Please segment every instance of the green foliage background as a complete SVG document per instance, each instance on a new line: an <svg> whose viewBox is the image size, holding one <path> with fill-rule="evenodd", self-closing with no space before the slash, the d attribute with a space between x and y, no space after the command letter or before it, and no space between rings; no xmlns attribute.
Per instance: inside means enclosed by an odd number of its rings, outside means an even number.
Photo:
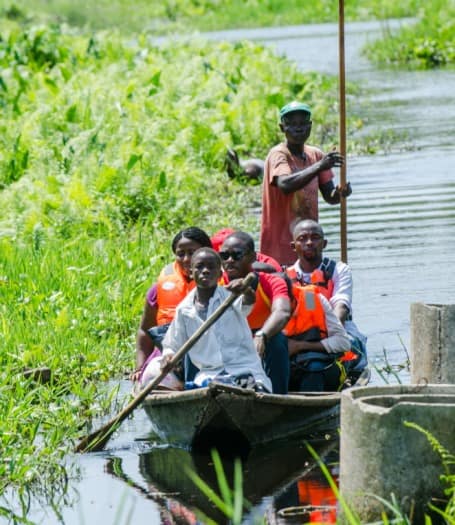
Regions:
<svg viewBox="0 0 455 525"><path fill-rule="evenodd" d="M81 0L76 3L70 0L21 0L20 5L12 2L6 8L18 18L26 13L42 19L62 21L78 27L87 26L93 29L103 29L115 27L127 32L152 31L156 34L167 34L171 32L206 31L221 29L331 22L336 21L338 16L338 0L316 0L312 2L297 0L136 0L133 7L123 0L99 0L95 3L85 0ZM345 0L345 16L349 20L385 19L383 18L414 16L420 6L425 4L420 0L405 0L398 2L391 0Z"/></svg>
<svg viewBox="0 0 455 525"><path fill-rule="evenodd" d="M247 187L226 177L224 162L227 146L235 146L242 155L264 156L271 144L279 141L278 108L295 97L310 103L322 125L315 126L314 141L335 143L337 81L316 74L302 75L294 65L253 43L210 43L201 39L154 44L147 34L126 38L114 31L84 31L62 24L36 25L8 18L1 21L0 58L0 305L2 329L0 335L0 450L5 461L0 462L0 483L21 495L25 516L29 497L49 487L64 487L67 474L61 463L72 445L96 417L118 409L117 386L105 381L120 378L133 368L135 335L146 291L163 265L171 259L170 240L182 228L196 224L211 232L228 225L256 232L259 224L251 209L259 204L260 186ZM43 386L24 376L24 368L49 367L55 379ZM10 516L7 503L0 510Z"/></svg>
<svg viewBox="0 0 455 525"><path fill-rule="evenodd" d="M241 153L264 156L271 144L278 142L277 109L289 99L300 98L309 102L323 122L330 107L322 101L323 95L336 101L336 82L316 75L301 76L292 64L251 43L213 44L201 41L167 43L157 48L144 35L126 43L116 34L79 35L59 26L10 31L0 45L1 80L0 103L3 108L0 166L1 205L0 233L12 236L34 235L42 229L67 239L79 231L98 234L127 229L138 220L148 222L156 230L174 231L184 224L202 220L215 225L213 202L228 192L224 169L224 157L228 146L235 145ZM315 138L334 139L335 122L326 119ZM231 214L223 210L223 221Z"/></svg>
<svg viewBox="0 0 455 525"><path fill-rule="evenodd" d="M147 288L171 256L170 243L174 233L189 225L199 225L211 233L226 225L256 232L259 223L252 209L260 203L260 186L245 186L226 177L224 162L227 147L234 146L242 156L264 157L270 146L279 141L278 107L295 98L306 101L314 110L313 142L326 148L337 142L337 79L297 72L296 66L251 42L213 43L197 37L175 38L157 45L156 34L245 26L333 21L337 18L337 1L312 2L260 0L137 1L133 4L117 1L91 3L62 0L23 0L20 4L0 5L0 128L0 453L0 486L2 494L15 493L22 505L19 511L0 504L0 515L25 522L30 497L51 493L65 499L68 470L62 463L77 438L86 432L94 418L118 409L118 389L105 381L119 378L133 367L135 333ZM400 57L427 56L425 64L436 65L453 62L453 3L441 2L438 14L416 1L400 2L359 0L346 5L348 20L392 16L422 16L426 19L415 28L427 32L424 48L411 44L410 53L400 51ZM24 368L50 367L54 380L42 386L23 376ZM349 125L354 128L363 124L351 113ZM393 60L394 43L387 50L387 61ZM404 40L420 37L411 31ZM442 45L446 59L437 58ZM348 100L356 91L348 85Z"/></svg>

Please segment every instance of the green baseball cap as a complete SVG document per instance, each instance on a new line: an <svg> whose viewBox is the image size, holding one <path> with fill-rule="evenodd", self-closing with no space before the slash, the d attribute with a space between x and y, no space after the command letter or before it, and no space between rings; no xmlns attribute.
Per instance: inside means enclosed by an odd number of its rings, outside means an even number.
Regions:
<svg viewBox="0 0 455 525"><path fill-rule="evenodd" d="M307 113L309 119L311 116L311 112L310 108L307 104L296 101L293 101L281 108L280 113L280 120L281 120L287 115L293 112L301 111Z"/></svg>

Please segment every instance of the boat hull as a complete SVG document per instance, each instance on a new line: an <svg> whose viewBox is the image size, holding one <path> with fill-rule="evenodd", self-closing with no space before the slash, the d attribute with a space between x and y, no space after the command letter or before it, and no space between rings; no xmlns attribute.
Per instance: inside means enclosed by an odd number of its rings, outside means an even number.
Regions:
<svg viewBox="0 0 455 525"><path fill-rule="evenodd" d="M209 449L214 446L223 448L264 445L286 438L299 437L311 440L321 438L337 430L339 423L340 393L299 394L280 395L260 393L232 386L210 383L210 387L180 392L155 391L144 400L144 408L151 421L153 436L162 442L190 449Z"/></svg>

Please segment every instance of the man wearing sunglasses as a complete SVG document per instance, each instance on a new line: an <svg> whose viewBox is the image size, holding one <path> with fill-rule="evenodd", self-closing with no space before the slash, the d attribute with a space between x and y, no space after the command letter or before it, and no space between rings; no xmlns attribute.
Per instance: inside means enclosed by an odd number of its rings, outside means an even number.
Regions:
<svg viewBox="0 0 455 525"><path fill-rule="evenodd" d="M291 308L287 284L283 278L275 274L257 272L256 301L252 311L247 318L250 327L254 336L254 341L258 354L262 357L265 371L272 382L273 392L279 394L284 394L288 393L289 371L289 358L286 338L281 331L289 320ZM238 231L228 236L224 241L219 252L222 262L224 271L223 278L226 284L236 279L243 279L251 271L256 260L256 255L253 237L244 232Z"/></svg>
<svg viewBox="0 0 455 525"><path fill-rule="evenodd" d="M346 197L352 193L349 183L343 188L334 185L333 181L334 175L331 168L343 166L344 159L338 151L332 151L325 155L319 148L305 144L311 133L312 124L310 107L305 104L293 101L280 110L280 128L287 140L271 149L265 161L263 187L260 250L275 258L283 265L294 264L295 254L291 247L293 225L301 219L318 220L318 189L326 202L333 205L339 203L341 194Z"/></svg>

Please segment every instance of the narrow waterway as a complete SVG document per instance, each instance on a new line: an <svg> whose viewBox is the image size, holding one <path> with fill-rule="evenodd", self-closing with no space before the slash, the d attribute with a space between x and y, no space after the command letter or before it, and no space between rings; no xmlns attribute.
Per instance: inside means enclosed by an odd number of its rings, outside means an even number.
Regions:
<svg viewBox="0 0 455 525"><path fill-rule="evenodd" d="M348 200L348 261L353 271L355 320L369 338L369 353L372 362L382 366L385 353L391 364L399 365L405 362L410 343L410 305L414 302L445 304L452 302L451 290L455 289L455 275L451 268L455 262L455 174L453 168L455 160L455 72L448 70L426 71L395 71L375 69L359 52L366 41L376 38L379 31L389 31L409 21L391 21L378 24L347 24L345 34L346 60L346 81L360 84L368 91L368 97L347 100L347 118L351 109L359 113L367 125L355 135L346 139L358 141L367 132L380 130L385 134L393 132L399 137L388 154L347 158L347 177L353 188L353 194ZM316 70L334 74L338 72L337 26L322 25L303 29L294 28L289 38L269 38L262 34L263 41L295 61L303 71ZM320 220L329 237L328 254L339 258L339 211L321 202ZM398 380L408 383L409 377L405 369L400 371ZM373 381L383 381L373 375Z"/></svg>
<svg viewBox="0 0 455 525"><path fill-rule="evenodd" d="M355 136L347 138L357 140L370 129L394 130L403 137L388 154L349 158L347 174L354 192L348 201L348 262L352 266L355 285L355 317L358 325L368 335L370 360L382 366L385 352L390 362L398 366L406 360L405 348L409 348L409 309L412 302L451 303L451 291L455 289L455 223L455 109L455 71L377 71L358 53L364 42L377 36L383 28L392 29L402 22L377 23L347 24L346 29L346 77L348 82L358 82L368 88L368 97L348 102L348 117L350 108L360 112L368 125ZM69 496L74 505L55 502L61 513L60 518L49 508L32 507L29 517L35 523L77 525L122 524L198 523L193 511L196 506L220 521L219 515L198 490L189 485L184 472L187 465L213 484L206 459L196 458L185 452L158 448L146 440L147 417L138 409L134 418L125 422L104 453L82 455L74 459L80 471L80 482L70 484ZM256 514L267 515L270 523L296 523L275 512L279 508L292 506L292 502L303 504L305 484L290 483L302 474L317 488L321 483L319 470L312 470L307 451L300 443L249 458L244 470L245 493L253 505L244 523L252 523ZM265 43L296 62L302 70L316 70L336 74L338 67L337 25L312 26L225 32L211 35L215 39L254 39ZM339 257L339 209L321 204L320 218L329 239L327 255ZM392 380L409 381L406 370L401 370ZM129 390L130 384L126 380L122 386L125 395ZM320 445L322 451L331 447L328 442ZM376 373L373 382L383 381Z"/></svg>

